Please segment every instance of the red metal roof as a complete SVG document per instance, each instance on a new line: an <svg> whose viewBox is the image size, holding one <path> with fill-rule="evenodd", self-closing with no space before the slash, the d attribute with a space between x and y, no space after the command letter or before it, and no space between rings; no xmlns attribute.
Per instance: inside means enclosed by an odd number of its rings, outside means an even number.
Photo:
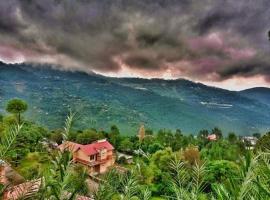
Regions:
<svg viewBox="0 0 270 200"><path fill-rule="evenodd" d="M208 135L207 139L210 140L216 140L217 138L215 134L211 134L209 135Z"/></svg>
<svg viewBox="0 0 270 200"><path fill-rule="evenodd" d="M97 154L101 149L106 149L108 151L113 150L114 148L108 141L104 139L105 140L100 140L90 144L84 145L79 144L77 143L71 142L67 142L63 144L62 143L59 147L61 150L65 148L69 148L67 149L73 152L78 151L76 150L80 149L88 156Z"/></svg>
<svg viewBox="0 0 270 200"><path fill-rule="evenodd" d="M101 140L103 141L99 141L86 145L81 145L80 148L84 153L88 155L88 156L97 154L100 150L105 149L108 151L112 150L115 148L106 140Z"/></svg>
<svg viewBox="0 0 270 200"><path fill-rule="evenodd" d="M72 152L74 152L78 150L79 148L83 146L83 145L76 143L68 141L64 143L58 146L58 147L61 151L68 150Z"/></svg>

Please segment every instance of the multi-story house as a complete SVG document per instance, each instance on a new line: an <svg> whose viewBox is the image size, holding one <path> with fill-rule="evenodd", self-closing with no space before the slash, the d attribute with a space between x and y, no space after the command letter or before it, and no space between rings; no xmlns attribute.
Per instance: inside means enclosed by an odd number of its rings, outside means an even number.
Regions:
<svg viewBox="0 0 270 200"><path fill-rule="evenodd" d="M84 145L72 142L68 142L70 141L64 143L59 146L60 150L64 150L65 149L71 152L72 152L73 160L75 163L79 163L84 165L88 167L88 170L89 174L93 175L102 173L106 172L108 168L114 165L115 161L114 147L105 139L103 139L90 144Z"/></svg>

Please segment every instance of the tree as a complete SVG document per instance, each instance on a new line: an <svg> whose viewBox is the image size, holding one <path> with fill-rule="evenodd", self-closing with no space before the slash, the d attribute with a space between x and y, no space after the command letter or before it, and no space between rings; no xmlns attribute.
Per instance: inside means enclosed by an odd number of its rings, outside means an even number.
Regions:
<svg viewBox="0 0 270 200"><path fill-rule="evenodd" d="M200 164L201 160L200 162L200 153L197 147L193 146L191 146L187 147L183 152L183 155L184 159L189 165L193 166L197 164Z"/></svg>
<svg viewBox="0 0 270 200"><path fill-rule="evenodd" d="M154 133L152 129L147 128L145 131L145 135L153 135Z"/></svg>
<svg viewBox="0 0 270 200"><path fill-rule="evenodd" d="M52 155L51 166L49 170L44 170L43 179L43 183L41 187L39 194L38 192L39 197L33 199L55 199L62 200L71 199L76 199L78 194L83 194L87 193L88 187L86 181L87 177L88 177L86 169L80 168L81 169L75 168L72 164L72 154L67 151L62 152L58 151L57 153ZM64 130L62 133L63 140L65 143L67 138L68 138L71 131L74 117L74 114L70 113L66 120Z"/></svg>
<svg viewBox="0 0 270 200"><path fill-rule="evenodd" d="M235 143L237 141L237 137L235 133L232 132L228 134L228 141L231 143Z"/></svg>
<svg viewBox="0 0 270 200"><path fill-rule="evenodd" d="M10 127L6 134L2 137L1 136L0 149L0 158L1 160L5 160L5 157L12 147L12 146L16 141L18 136L21 132L21 130L23 126L21 125L15 125L17 126Z"/></svg>
<svg viewBox="0 0 270 200"><path fill-rule="evenodd" d="M120 133L120 132L117 126L116 125L112 125L111 128L111 132L109 132L113 135L119 135Z"/></svg>
<svg viewBox="0 0 270 200"><path fill-rule="evenodd" d="M218 139L221 139L223 134L222 133L222 132L218 127L214 127L216 128L212 129L212 134L215 134L216 135Z"/></svg>
<svg viewBox="0 0 270 200"><path fill-rule="evenodd" d="M78 134L76 138L76 142L80 143L81 144L88 144L103 138L103 136L95 131L96 130L91 129L89 130L82 131L84 132L79 134Z"/></svg>
<svg viewBox="0 0 270 200"><path fill-rule="evenodd" d="M58 144L61 144L63 139L62 134L62 130L60 129L55 130L51 131L50 135L50 139Z"/></svg>
<svg viewBox="0 0 270 200"><path fill-rule="evenodd" d="M148 152L152 154L158 151L159 150L163 150L164 148L165 147L160 144L155 142L155 143L149 145L148 148Z"/></svg>
<svg viewBox="0 0 270 200"><path fill-rule="evenodd" d="M9 101L6 107L6 111L8 112L16 115L19 125L21 121L21 114L25 112L27 110L28 106L26 102L20 99L13 99Z"/></svg>
<svg viewBox="0 0 270 200"><path fill-rule="evenodd" d="M170 130L162 129L158 131L157 136L156 138L158 142L162 145L166 147L168 146L172 146L172 144L174 140L174 135Z"/></svg>
<svg viewBox="0 0 270 200"><path fill-rule="evenodd" d="M238 145L236 144L231 144L226 140L225 140L222 139L217 141L208 143L201 151L201 155L203 159L212 160L227 160L234 161L240 158L241 157L240 153L240 149Z"/></svg>
<svg viewBox="0 0 270 200"><path fill-rule="evenodd" d="M128 139L130 138L123 138L125 139L121 140L119 147L119 151L120 150L124 152L131 152L133 148L133 143Z"/></svg>
<svg viewBox="0 0 270 200"><path fill-rule="evenodd" d="M203 193L205 186L205 181L206 173L205 166L204 164L200 165L196 164L191 167L191 168L186 166L185 163L178 159L174 160L172 160L169 164L169 166L171 170L171 174L170 181L167 187L171 189L171 193L167 199L184 200L190 199L195 200L202 200L209 199Z"/></svg>
<svg viewBox="0 0 270 200"><path fill-rule="evenodd" d="M269 190L270 186L269 179L270 181L270 175L269 171L270 167L270 156L269 152L264 153L260 153L252 158L251 156L246 157L241 166L240 173L235 174L237 177L229 177L230 181L223 184L215 184L213 188L215 195L215 199L238 200L255 199L259 199L266 200L270 199L270 194ZM225 174L227 174L227 170L231 169L231 166L224 170L226 171ZM220 168L216 170L220 172Z"/></svg>
<svg viewBox="0 0 270 200"><path fill-rule="evenodd" d="M205 177L207 182L210 184L221 183L225 183L229 178L235 179L240 172L239 168L234 162L225 160L216 160L212 161L209 161L206 166L207 172L206 177Z"/></svg>
<svg viewBox="0 0 270 200"><path fill-rule="evenodd" d="M260 133L253 133L253 137L256 137L258 140L261 136L261 134Z"/></svg>
<svg viewBox="0 0 270 200"><path fill-rule="evenodd" d="M173 150L173 151L177 151L181 149L183 146L183 139L185 138L180 129L177 129L174 135L174 138L171 146Z"/></svg>
<svg viewBox="0 0 270 200"><path fill-rule="evenodd" d="M269 152L270 148L270 132L268 132L268 133L262 136L257 142L255 147L256 151L260 150L262 151L266 151L268 150Z"/></svg>
<svg viewBox="0 0 270 200"><path fill-rule="evenodd" d="M175 158L175 153L173 153L172 149L168 147L163 150L159 150L153 154L151 158L151 162L154 164L160 169L165 171L168 170L168 163Z"/></svg>
<svg viewBox="0 0 270 200"><path fill-rule="evenodd" d="M120 140L120 132L117 126L116 125L112 125L111 128L110 132L108 136L109 137L109 141L114 145L114 147L118 148Z"/></svg>
<svg viewBox="0 0 270 200"><path fill-rule="evenodd" d="M203 139L207 139L207 137L209 134L208 130L200 130L198 134L198 138Z"/></svg>
<svg viewBox="0 0 270 200"><path fill-rule="evenodd" d="M13 148L9 151L9 155L11 159L10 163L15 165L16 166L20 164L21 162L29 152L33 152L41 150L44 146L43 145L40 141L48 136L48 134L47 130L42 127L38 126L33 123L25 121L23 124L22 130L21 130L23 134L18 135L18 136L15 143L13 144Z"/></svg>
<svg viewBox="0 0 270 200"><path fill-rule="evenodd" d="M138 133L138 137L140 142L142 142L145 137L145 130L144 125L141 125L141 126Z"/></svg>

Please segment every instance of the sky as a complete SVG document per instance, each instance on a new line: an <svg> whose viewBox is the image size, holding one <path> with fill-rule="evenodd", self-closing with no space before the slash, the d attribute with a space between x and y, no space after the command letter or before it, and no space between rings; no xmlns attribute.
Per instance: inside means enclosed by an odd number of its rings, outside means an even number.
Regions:
<svg viewBox="0 0 270 200"><path fill-rule="evenodd" d="M207 84L232 90L238 90L259 86L270 87L270 42L268 38L268 32L270 28L270 0L149 0L0 0L0 60L9 63L15 63L26 62L38 64L49 63L54 67L63 70L93 72L108 76L127 77L159 78L172 79L183 78Z"/></svg>

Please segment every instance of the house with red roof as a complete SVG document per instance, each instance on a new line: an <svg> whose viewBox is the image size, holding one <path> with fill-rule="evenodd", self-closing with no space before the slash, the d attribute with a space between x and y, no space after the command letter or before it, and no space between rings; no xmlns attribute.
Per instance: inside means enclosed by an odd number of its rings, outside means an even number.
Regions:
<svg viewBox="0 0 270 200"><path fill-rule="evenodd" d="M211 134L207 136L207 139L210 141L216 141L217 139L217 138L216 134Z"/></svg>
<svg viewBox="0 0 270 200"><path fill-rule="evenodd" d="M67 150L71 152L72 152L73 160L76 164L77 163L87 166L90 174L92 175L99 174L106 172L108 168L114 165L115 161L114 147L105 139L101 140L99 140L93 143L85 145L67 141L59 146L60 150Z"/></svg>

